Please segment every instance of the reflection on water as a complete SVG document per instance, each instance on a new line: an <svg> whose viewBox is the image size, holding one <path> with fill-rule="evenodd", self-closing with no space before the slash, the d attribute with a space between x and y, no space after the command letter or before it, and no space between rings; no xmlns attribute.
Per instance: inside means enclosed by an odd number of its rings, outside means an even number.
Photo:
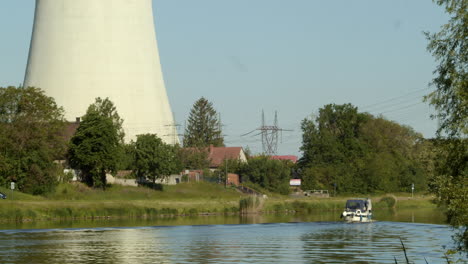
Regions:
<svg viewBox="0 0 468 264"><path fill-rule="evenodd" d="M3 225L0 231L0 263L193 263L394 263L394 257L401 263L405 263L399 238L404 241L412 261L422 263L444 263L444 246L451 246L452 229L442 223L446 220L441 212L418 210L384 211L376 213L377 222L361 224L347 224L339 221L339 212L321 212L305 215L272 215L183 217L151 220L111 220L52 223L45 222L16 225Z"/></svg>
<svg viewBox="0 0 468 264"><path fill-rule="evenodd" d="M219 225L125 228L114 228L51 230L12 230L0 231L0 263L7 263L394 263L394 256L400 264L405 262L399 239L401 237L405 243L412 261L416 263L425 263L424 257L430 263L444 263L444 250L442 246L450 244L450 228L443 225L421 224L390 222L380 222L360 224L348 224L341 222L317 222L313 223L290 223L235 225Z"/></svg>
<svg viewBox="0 0 468 264"><path fill-rule="evenodd" d="M297 215L291 214L287 215L283 214L253 215L242 216L234 215L229 215L181 217L173 217L150 219L112 219L90 220L81 220L54 222L45 221L41 222L17 223L1 223L0 229L39 229L62 228L86 228L109 227L115 227L162 226L199 225L249 224L266 223L310 222L340 221L340 212L332 211L318 211L308 214ZM407 209L405 210L382 210L374 212L374 219L381 221L406 222L417 223L440 224L445 224L446 219L443 213L439 210L425 209Z"/></svg>

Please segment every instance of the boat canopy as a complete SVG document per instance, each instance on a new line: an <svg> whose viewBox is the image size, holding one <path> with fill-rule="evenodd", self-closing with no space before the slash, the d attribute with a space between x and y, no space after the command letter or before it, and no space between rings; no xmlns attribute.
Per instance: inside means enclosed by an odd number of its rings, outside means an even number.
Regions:
<svg viewBox="0 0 468 264"><path fill-rule="evenodd" d="M368 204L367 200L347 200L346 205L346 209L353 210L355 210L359 209L363 211L367 210Z"/></svg>

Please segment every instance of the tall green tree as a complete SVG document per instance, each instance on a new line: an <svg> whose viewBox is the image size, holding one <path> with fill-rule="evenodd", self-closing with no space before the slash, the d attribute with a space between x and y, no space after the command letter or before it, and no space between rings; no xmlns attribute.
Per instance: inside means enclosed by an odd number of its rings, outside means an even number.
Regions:
<svg viewBox="0 0 468 264"><path fill-rule="evenodd" d="M310 119L306 119L302 121L303 137L303 144L301 148L303 155L299 162L299 166L304 172L306 168L316 168L317 178L313 179L330 190L336 187L338 191L345 192L358 192L363 189L367 189L366 183L362 177L357 177L362 170L364 164L362 161L366 152L365 145L360 142L359 135L360 131L359 128L368 117L366 114L359 114L356 107L349 104L340 105L330 104L319 109L319 114L314 120Z"/></svg>
<svg viewBox="0 0 468 264"><path fill-rule="evenodd" d="M178 173L181 171L182 167L177 155L177 147L166 144L154 134L144 134L142 135L138 135L135 144L135 166L134 166L137 177L142 178L148 178L152 180L154 185L157 179L162 179L174 173Z"/></svg>
<svg viewBox="0 0 468 264"><path fill-rule="evenodd" d="M224 146L224 141L221 128L221 122L216 111L213 107L212 103L203 97L194 103L194 104L189 115L188 121L184 136L183 143L184 147L195 147L200 148L212 145L216 147Z"/></svg>
<svg viewBox="0 0 468 264"><path fill-rule="evenodd" d="M420 145L423 140L422 135L416 132L411 128L385 119L381 117L370 117L360 128L360 140L366 147L366 154L364 158L364 168L362 175L367 183L368 191L380 190L385 192L410 191L410 185L415 184L416 191L422 191L427 190L427 176L425 166L420 158L421 153L424 149Z"/></svg>
<svg viewBox="0 0 468 264"><path fill-rule="evenodd" d="M121 156L119 160L117 169L120 170L132 170L135 160L135 143L136 142L132 141L130 143L126 144L122 144L122 147Z"/></svg>
<svg viewBox="0 0 468 264"><path fill-rule="evenodd" d="M437 4L444 7L446 12L450 17L448 23L442 26L440 31L436 33L425 33L429 43L427 47L438 63L431 85L437 89L425 98L438 111L434 117L439 119L438 138L439 154L437 158L436 172L437 176L432 179L431 186L433 191L437 196L440 204L445 205L449 222L455 227L461 227L462 231L458 235L458 250L468 253L468 136L468 51L467 47L468 31L468 0L436 0Z"/></svg>
<svg viewBox="0 0 468 264"><path fill-rule="evenodd" d="M122 126L124 121L119 115L115 106L114 103L107 98L103 99L99 97L95 98L95 103L90 105L88 111L86 112L95 112L104 117L109 118L112 122L117 131L120 143L124 144L123 143L125 134Z"/></svg>
<svg viewBox="0 0 468 264"><path fill-rule="evenodd" d="M309 189L323 188L343 193L367 193L379 191L389 192L408 191L413 182L417 185L418 190L424 190L426 185L424 170L418 154L421 149L415 147L422 136L411 129L380 117L377 118L367 113L359 113L356 107L349 104L341 105L328 104L319 110L319 115L314 119L306 119L302 121L303 141L301 148L303 155L298 164L302 177L304 187Z"/></svg>
<svg viewBox="0 0 468 264"><path fill-rule="evenodd" d="M54 160L63 159L66 145L63 135L66 124L63 117L63 109L56 104L54 99L45 95L43 91L38 88L29 87L25 88L8 87L6 88L0 87L0 184L4 186L11 181L15 181L21 191L33 194L41 194L51 191L57 185L58 168Z"/></svg>
<svg viewBox="0 0 468 264"><path fill-rule="evenodd" d="M207 148L197 148L194 147L190 148L178 148L178 157L182 164L183 168L188 169L195 169L199 170L208 169L210 165L209 153L209 149Z"/></svg>
<svg viewBox="0 0 468 264"><path fill-rule="evenodd" d="M241 177L243 182L251 182L270 191L280 193L285 195L289 193L289 181L291 177L292 164L288 161L272 160L267 156L253 157L246 163L237 164L237 172Z"/></svg>
<svg viewBox="0 0 468 264"><path fill-rule="evenodd" d="M123 121L120 118L113 103L108 99L103 99L97 98L94 104L89 106L75 134L71 139L69 147L68 156L71 167L81 170L82 180L90 186L105 189L107 184L106 177L106 173L116 173L119 160L121 159L123 134L121 127Z"/></svg>

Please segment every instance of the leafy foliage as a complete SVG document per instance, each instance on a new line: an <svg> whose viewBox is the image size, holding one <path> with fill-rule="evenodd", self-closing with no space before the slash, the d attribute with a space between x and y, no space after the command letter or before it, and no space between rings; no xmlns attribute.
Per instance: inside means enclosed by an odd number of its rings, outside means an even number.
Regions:
<svg viewBox="0 0 468 264"><path fill-rule="evenodd" d="M431 84L437 89L427 96L426 100L438 111L435 117L439 119L438 138L438 150L436 169L436 176L431 181L431 190L437 195L439 203L447 207L447 214L450 224L461 229L456 240L458 244L458 250L463 251L468 254L468 156L468 142L467 138L468 132L468 53L467 47L468 31L468 0L436 0L437 4L445 7L445 11L451 16L449 22L442 26L440 31L433 34L425 33L429 43L427 47L439 64L434 72L435 76Z"/></svg>
<svg viewBox="0 0 468 264"><path fill-rule="evenodd" d="M62 158L65 151L65 142L62 136L65 126L62 108L57 106L53 98L46 96L42 90L33 87L23 88L10 87L6 88L0 87L0 182L2 186L14 180L21 191L32 194L42 194L51 191L57 184L58 167L52 161Z"/></svg>
<svg viewBox="0 0 468 264"><path fill-rule="evenodd" d="M206 148L198 148L194 147L192 148L178 148L178 157L180 161L182 164L183 168L188 169L205 169L209 168L210 162L208 149Z"/></svg>
<svg viewBox="0 0 468 264"><path fill-rule="evenodd" d="M436 108L437 112L436 117L440 120L439 133L445 132L450 136L459 136L468 134L468 75L467 71L468 55L467 43L468 29L468 2L465 0L436 0L437 5L445 6L446 11L451 17L448 23L442 26L440 31L433 34L426 32L426 36L429 41L428 48L439 64L434 72L436 75L431 84L437 89L426 97L430 104Z"/></svg>
<svg viewBox="0 0 468 264"><path fill-rule="evenodd" d="M291 177L291 173L292 165L289 161L273 160L266 156L261 156L252 158L246 163L240 163L237 172L241 177L243 182L251 182L257 184L261 187L273 192L276 192L282 194L289 194L289 181Z"/></svg>
<svg viewBox="0 0 468 264"><path fill-rule="evenodd" d="M90 105L87 112L91 112L98 113L102 116L111 119L113 125L117 131L120 142L119 143L123 144L125 134L122 127L124 120L120 117L114 104L114 103L107 98L103 99L99 97L97 97L94 104Z"/></svg>
<svg viewBox="0 0 468 264"><path fill-rule="evenodd" d="M366 193L380 191L389 192L408 191L412 183L416 184L418 190L424 190L426 185L424 170L417 154L422 148L419 144L423 137L416 133L412 129L384 119L380 117L376 118L366 113L359 113L356 107L350 104L340 105L329 104L319 110L319 114L315 120L307 119L302 121L303 141L301 148L303 155L299 162L299 166L303 180L303 189L324 189L335 190L342 193Z"/></svg>
<svg viewBox="0 0 468 264"><path fill-rule="evenodd" d="M227 183L227 174L231 173L235 173L238 174L246 165L244 162L238 159L231 159L227 158L225 159L224 159L215 172L215 176L217 181L221 183Z"/></svg>
<svg viewBox="0 0 468 264"><path fill-rule="evenodd" d="M224 140L222 136L221 123L211 102L202 97L194 103L194 104L189 115L188 123L185 132L183 143L184 147L207 147L211 145L217 147L224 146Z"/></svg>
<svg viewBox="0 0 468 264"><path fill-rule="evenodd" d="M437 197L437 202L446 209L447 219L452 226L460 228L456 240L458 245L456 250L468 252L468 186L468 144L467 139L450 138L452 139L439 139L436 143L437 150L435 168L435 175L431 178L429 183L430 189Z"/></svg>
<svg viewBox="0 0 468 264"><path fill-rule="evenodd" d="M90 105L75 134L71 139L68 154L70 164L73 168L81 170L83 181L90 186L105 188L107 183L106 180L106 173L116 173L118 163L122 153L121 143L123 139L121 129L122 120L118 116L116 109L112 102L107 98L104 100L97 98L95 103Z"/></svg>
<svg viewBox="0 0 468 264"><path fill-rule="evenodd" d="M136 142L132 141L128 144L122 144L122 149L117 168L119 170L132 170L135 162L135 143Z"/></svg>
<svg viewBox="0 0 468 264"><path fill-rule="evenodd" d="M176 147L166 144L154 134L137 135L137 140L135 144L135 170L137 177L148 178L152 179L153 183L155 183L156 179L161 179L174 173L179 173L181 169L181 164L178 159Z"/></svg>

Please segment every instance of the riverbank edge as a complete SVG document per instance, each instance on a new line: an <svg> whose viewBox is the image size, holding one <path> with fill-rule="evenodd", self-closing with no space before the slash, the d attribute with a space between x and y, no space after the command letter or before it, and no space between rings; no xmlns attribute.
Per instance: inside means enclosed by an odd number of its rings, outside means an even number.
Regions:
<svg viewBox="0 0 468 264"><path fill-rule="evenodd" d="M213 215L226 215L247 214L240 207L240 201L236 200L224 201L211 200L175 200L153 201L144 200L132 201L120 201L116 200L108 201L1 201L0 206L0 223L48 221L116 219L148 219L168 217L202 216ZM259 203L260 206L246 212L250 214L281 214L312 213L320 211L341 211L347 198L330 198L328 199L265 199ZM384 209L393 208L397 209L422 208L437 208L430 198L397 198L397 202L393 206L381 199L373 203L374 209Z"/></svg>

